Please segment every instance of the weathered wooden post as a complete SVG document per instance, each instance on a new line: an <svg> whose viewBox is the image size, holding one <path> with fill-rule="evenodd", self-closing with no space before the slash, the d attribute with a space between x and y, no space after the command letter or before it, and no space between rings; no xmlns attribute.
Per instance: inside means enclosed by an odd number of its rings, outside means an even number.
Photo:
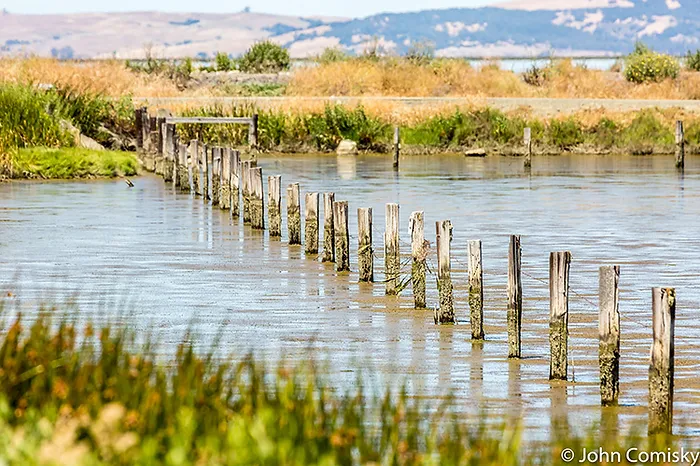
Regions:
<svg viewBox="0 0 700 466"><path fill-rule="evenodd" d="M532 154L531 128L527 127L524 130L525 159L524 168L531 168Z"/></svg>
<svg viewBox="0 0 700 466"><path fill-rule="evenodd" d="M333 219L333 206L335 199L335 194L328 192L323 194L324 208L324 228L323 249L322 262L335 262L335 235Z"/></svg>
<svg viewBox="0 0 700 466"><path fill-rule="evenodd" d="M144 145L143 119L143 114L146 107L141 107L134 110L134 123L136 135L136 142L137 150L140 151L143 149Z"/></svg>
<svg viewBox="0 0 700 466"><path fill-rule="evenodd" d="M242 161L241 180L242 199L243 205L243 223L248 225L251 221L250 202L250 179L251 161Z"/></svg>
<svg viewBox="0 0 700 466"><path fill-rule="evenodd" d="M163 133L164 131L162 162L162 175L165 182L173 182L173 168L174 164L173 160L175 155L174 146L175 148L175 125L173 124L163 123Z"/></svg>
<svg viewBox="0 0 700 466"><path fill-rule="evenodd" d="M348 201L335 201L333 206L335 241L335 252L336 272L350 271L349 244L348 204Z"/></svg>
<svg viewBox="0 0 700 466"><path fill-rule="evenodd" d="M180 173L179 167L180 163L179 145L175 139L172 147L172 153L173 155L171 168L172 168L171 174L171 178L173 183L173 188L178 188L180 185L179 173Z"/></svg>
<svg viewBox="0 0 700 466"><path fill-rule="evenodd" d="M305 253L309 255L317 255L319 247L318 241L319 231L319 193L306 193L305 196Z"/></svg>
<svg viewBox="0 0 700 466"><path fill-rule="evenodd" d="M204 178L203 195L205 201L211 200L211 196L212 164L212 147L208 146L207 144L203 144L203 151L204 173Z"/></svg>
<svg viewBox="0 0 700 466"><path fill-rule="evenodd" d="M453 301L453 287L451 279L451 265L450 252L452 236L452 225L450 220L436 222L437 262L437 275L439 299L439 309L436 310L435 322L441 324L455 323L455 317Z"/></svg>
<svg viewBox="0 0 700 466"><path fill-rule="evenodd" d="M250 170L252 185L251 219L253 228L264 230L265 228L264 203L263 180L262 167L255 167Z"/></svg>
<svg viewBox="0 0 700 466"><path fill-rule="evenodd" d="M468 242L469 266L468 270L469 276L469 295L471 334L473 340L484 340L483 319L483 278L482 255L482 245L480 240L473 240Z"/></svg>
<svg viewBox="0 0 700 466"><path fill-rule="evenodd" d="M210 158L211 162L211 195L212 205L219 205L221 172L221 165L222 147L212 147L210 152L211 152Z"/></svg>
<svg viewBox="0 0 700 466"><path fill-rule="evenodd" d="M149 117L148 122L149 131L148 136L149 136L148 145L149 149L147 153L146 164L146 168L148 171L155 172L156 170L156 159L158 151L159 132L158 129L158 117Z"/></svg>
<svg viewBox="0 0 700 466"><path fill-rule="evenodd" d="M569 276L571 253L567 252L551 252L550 257L550 348L551 353L550 364L550 379L567 380L568 364L568 310Z"/></svg>
<svg viewBox="0 0 700 466"><path fill-rule="evenodd" d="M240 214L240 185L241 173L240 152L237 150L232 150L230 154L231 160L230 159L231 171L230 183L231 197L231 213L234 218L239 218Z"/></svg>
<svg viewBox="0 0 700 466"><path fill-rule="evenodd" d="M251 148L258 148L258 114L256 113L252 115L251 120L249 126L249 144Z"/></svg>
<svg viewBox="0 0 700 466"><path fill-rule="evenodd" d="M202 195L202 185L200 165L200 156L199 141L195 139L190 141L190 145L189 149L190 153L190 166L192 174L192 189L196 195Z"/></svg>
<svg viewBox="0 0 700 466"><path fill-rule="evenodd" d="M676 123L676 130L675 134L676 146L676 167L682 169L684 168L685 148L684 126L682 120L678 120Z"/></svg>
<svg viewBox="0 0 700 466"><path fill-rule="evenodd" d="M388 295L394 295L398 294L399 281L400 277L400 255L399 232L399 205L395 203L388 203L386 206L385 229L384 241L385 247L385 293Z"/></svg>
<svg viewBox="0 0 700 466"><path fill-rule="evenodd" d="M220 156L220 168L221 166L219 184L220 188L219 201L219 205L221 209L228 210L231 208L231 191L230 187L231 171L231 149L227 147L222 149Z"/></svg>
<svg viewBox="0 0 700 466"><path fill-rule="evenodd" d="M649 434L672 434L674 382L674 363L675 313L676 301L674 288L652 288L652 335L653 341L651 351L649 371L649 417L648 430Z"/></svg>
<svg viewBox="0 0 700 466"><path fill-rule="evenodd" d="M374 282L373 269L373 257L374 253L373 249L372 226L372 208L358 208L358 258L359 282Z"/></svg>
<svg viewBox="0 0 700 466"><path fill-rule="evenodd" d="M158 116L156 119L156 127L157 135L155 165L155 174L162 176L164 173L164 158L165 128L165 116Z"/></svg>
<svg viewBox="0 0 700 466"><path fill-rule="evenodd" d="M507 322L509 353L508 358L521 358L522 302L521 259L521 251L520 236L515 235L511 235L509 244L508 263L508 273L507 294L508 298L507 309Z"/></svg>
<svg viewBox="0 0 700 466"><path fill-rule="evenodd" d="M281 176L279 175L268 177L268 199L269 233L271 238L277 238L281 237L282 227L281 196Z"/></svg>
<svg viewBox="0 0 700 466"><path fill-rule="evenodd" d="M299 183L293 183L288 185L287 190L287 217L288 237L288 241L290 245L294 244L301 245L301 229L300 206L300 188Z"/></svg>
<svg viewBox="0 0 700 466"><path fill-rule="evenodd" d="M599 301L600 305L599 316L599 357L601 404L604 406L617 405L619 393L620 320L619 307L619 282L620 270L619 266L604 266L599 269Z"/></svg>
<svg viewBox="0 0 700 466"><path fill-rule="evenodd" d="M412 267L411 272L412 289L414 298L414 309L424 309L426 305L426 264L428 249L424 236L424 212L420 211L416 211L411 213L409 220L409 232L411 239Z"/></svg>
<svg viewBox="0 0 700 466"><path fill-rule="evenodd" d="M178 185L181 191L185 192L189 192L191 188L190 185L189 174L188 157L188 146L179 142L178 147L178 171L177 175L178 181Z"/></svg>
<svg viewBox="0 0 700 466"><path fill-rule="evenodd" d="M393 147L393 168L398 171L399 166L400 144L400 131L398 126L394 126Z"/></svg>

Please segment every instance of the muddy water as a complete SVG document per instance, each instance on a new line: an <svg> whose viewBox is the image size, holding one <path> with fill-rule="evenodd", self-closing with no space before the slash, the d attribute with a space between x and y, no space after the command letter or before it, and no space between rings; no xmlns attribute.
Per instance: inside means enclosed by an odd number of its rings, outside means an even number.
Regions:
<svg viewBox="0 0 700 466"><path fill-rule="evenodd" d="M201 199L174 192L157 177L137 177L131 190L121 181L43 183L25 182L0 185L0 288L12 290L11 307L29 312L42 300L73 300L78 303L70 317L125 322L139 332L154 331L167 351L191 328L203 349L215 344L220 354L252 352L270 360L306 361L312 356L328 362L329 377L341 387L349 387L362 372L371 386L406 382L413 393L432 399L454 390L459 408L468 416L506 414L523 420L533 436L545 436L558 421L579 432L609 414L622 429L646 421L647 365L651 335L651 286L674 286L677 292L675 421L677 434L700 434L699 342L700 277L700 162L690 157L683 177L675 172L672 157L568 156L534 159L531 176L524 175L520 160L500 157L477 159L449 156L402 158L401 174L395 175L387 157L337 158L333 156L261 157L264 175L282 174L284 184L300 181L303 191L336 191L336 199L350 201L352 274L337 277L332 266L305 256L301 247L292 247L231 221L226 213L203 203ZM453 261L456 309L460 325L435 327L431 311L413 311L410 291L398 298L384 296L382 251L385 202L401 203L402 254L408 254L408 218L412 210L424 210L434 266L434 221L448 219L454 224ZM597 306L598 266L621 264L622 361L621 366L621 408L603 412L599 406L597 354ZM548 254L556 250L572 251L570 314L570 377L575 374L575 383L548 382ZM508 361L505 324L507 248L509 234L523 235L523 361ZM468 320L466 253L468 239L483 240L486 343L471 344ZM356 258L357 207L374 208L375 285L358 285ZM428 276L428 300L433 306L437 301L434 277Z"/></svg>

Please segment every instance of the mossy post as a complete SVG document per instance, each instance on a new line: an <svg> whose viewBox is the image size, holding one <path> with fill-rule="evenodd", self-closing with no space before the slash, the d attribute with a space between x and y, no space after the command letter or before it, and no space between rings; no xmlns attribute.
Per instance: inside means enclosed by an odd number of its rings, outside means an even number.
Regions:
<svg viewBox="0 0 700 466"><path fill-rule="evenodd" d="M335 194L328 192L323 194L324 210L324 226L322 262L335 262L335 238L333 214L333 206L335 199Z"/></svg>
<svg viewBox="0 0 700 466"><path fill-rule="evenodd" d="M450 253L452 237L452 225L450 220L436 222L437 262L437 281L439 297L439 309L436 309L435 324L451 324L455 323L455 317L453 299L453 285L451 279L451 262Z"/></svg>
<svg viewBox="0 0 700 466"><path fill-rule="evenodd" d="M400 144L400 130L398 126L394 126L393 143L393 168L398 171L399 168Z"/></svg>
<svg viewBox="0 0 700 466"><path fill-rule="evenodd" d="M268 202L269 230L270 238L280 238L282 230L281 194L281 176L279 175L268 177Z"/></svg>
<svg viewBox="0 0 700 466"><path fill-rule="evenodd" d="M373 249L372 226L372 208L358 208L358 258L359 282L374 282L373 267L373 257L374 253Z"/></svg>
<svg viewBox="0 0 700 466"><path fill-rule="evenodd" d="M677 168L682 169L684 168L685 150L685 143L684 128L683 121L679 120L676 123L675 139L676 145L675 163Z"/></svg>
<svg viewBox="0 0 700 466"><path fill-rule="evenodd" d="M255 167L250 170L251 176L251 218L252 226L254 229L265 230L264 200L263 179L262 167Z"/></svg>
<svg viewBox="0 0 700 466"><path fill-rule="evenodd" d="M249 133L248 137L249 141L250 148L258 148L258 114L256 113L252 115L251 120L249 126Z"/></svg>
<svg viewBox="0 0 700 466"><path fill-rule="evenodd" d="M203 154L203 159L204 165L203 176L204 180L203 193L204 200L207 201L211 200L212 172L212 147L210 147L206 144L202 144Z"/></svg>
<svg viewBox="0 0 700 466"><path fill-rule="evenodd" d="M468 266L469 281L469 294L471 337L474 340L484 340L483 319L483 279L482 256L482 244L480 240L473 240L468 242L469 268Z"/></svg>
<svg viewBox="0 0 700 466"><path fill-rule="evenodd" d="M305 210L304 223L305 233L304 237L305 247L305 253L308 255L318 255L319 247L318 237L319 237L319 193L305 193Z"/></svg>
<svg viewBox="0 0 700 466"><path fill-rule="evenodd" d="M250 180L251 160L241 162L241 182L243 219L243 224L251 224L250 199Z"/></svg>
<svg viewBox="0 0 700 466"><path fill-rule="evenodd" d="M648 430L649 434L672 434L674 382L674 352L675 324L675 288L652 288L652 344L649 371L649 415Z"/></svg>
<svg viewBox="0 0 700 466"><path fill-rule="evenodd" d="M424 237L424 211L417 211L411 213L409 220L409 232L411 239L412 264L411 273L412 288L414 299L414 309L424 309L426 306L426 262L428 250L429 250Z"/></svg>
<svg viewBox="0 0 700 466"><path fill-rule="evenodd" d="M348 201L336 201L333 205L335 245L336 272L342 272L350 271L349 244L348 204Z"/></svg>
<svg viewBox="0 0 700 466"><path fill-rule="evenodd" d="M219 205L221 209L228 210L231 208L231 191L230 187L231 171L231 149L227 147L221 150L220 164L221 170L220 169L219 191Z"/></svg>
<svg viewBox="0 0 700 466"><path fill-rule="evenodd" d="M288 241L290 245L301 245L301 229L300 206L300 188L299 183L293 183L288 185L287 190L287 217Z"/></svg>
<svg viewBox="0 0 700 466"><path fill-rule="evenodd" d="M222 147L212 147L210 153L211 151L210 161L211 159L211 195L212 205L218 205L220 201L220 188L221 166Z"/></svg>
<svg viewBox="0 0 700 466"><path fill-rule="evenodd" d="M230 188L231 194L231 213L233 218L239 218L240 214L240 187L241 173L240 152L237 150L231 150L230 155L231 159L230 163L231 167Z"/></svg>
<svg viewBox="0 0 700 466"><path fill-rule="evenodd" d="M531 132L531 128L527 127L524 130L524 137L525 155L524 168L531 168L532 160L532 149Z"/></svg>
<svg viewBox="0 0 700 466"><path fill-rule="evenodd" d="M399 291L400 267L399 219L399 205L395 203L386 203L385 228L384 242L385 248L385 291L386 295L397 295Z"/></svg>
<svg viewBox="0 0 700 466"><path fill-rule="evenodd" d="M620 266L602 266L599 271L599 358L601 405L606 406L617 405L619 393L619 367L620 343L619 285Z"/></svg>
<svg viewBox="0 0 700 466"><path fill-rule="evenodd" d="M188 165L188 146L179 142L178 147L178 163L177 172L178 186L182 192L189 192L191 188L190 185L190 169Z"/></svg>
<svg viewBox="0 0 700 466"><path fill-rule="evenodd" d="M520 236L516 235L511 235L509 245L508 261L507 304L507 327L509 354L508 358L521 358L522 302L521 260L521 247Z"/></svg>
<svg viewBox="0 0 700 466"><path fill-rule="evenodd" d="M550 380L567 380L568 366L568 314L569 276L571 257L571 252L551 252L550 257L550 275L549 279L550 295Z"/></svg>

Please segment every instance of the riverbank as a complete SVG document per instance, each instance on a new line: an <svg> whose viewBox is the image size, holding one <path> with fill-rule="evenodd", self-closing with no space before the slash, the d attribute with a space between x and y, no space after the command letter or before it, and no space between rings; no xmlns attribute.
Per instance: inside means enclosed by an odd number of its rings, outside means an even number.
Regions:
<svg viewBox="0 0 700 466"><path fill-rule="evenodd" d="M136 154L132 152L110 151L100 151L73 147L55 148L31 147L12 151L8 153L0 168L0 176L11 179L79 179L103 177L108 178L123 176L135 176L138 172L139 166Z"/></svg>

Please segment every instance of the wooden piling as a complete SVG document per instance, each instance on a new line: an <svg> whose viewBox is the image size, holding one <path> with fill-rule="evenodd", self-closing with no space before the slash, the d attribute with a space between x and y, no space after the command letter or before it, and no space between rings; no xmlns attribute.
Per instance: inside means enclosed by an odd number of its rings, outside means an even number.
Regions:
<svg viewBox="0 0 700 466"><path fill-rule="evenodd" d="M531 128L527 127L524 130L524 137L525 155L524 168L531 168L532 156L532 149L531 132Z"/></svg>
<svg viewBox="0 0 700 466"><path fill-rule="evenodd" d="M165 127L165 117L159 116L156 119L156 139L154 169L156 175L162 176L164 173L164 159Z"/></svg>
<svg viewBox="0 0 700 466"><path fill-rule="evenodd" d="M180 162L180 154L179 149L180 151L179 144L174 140L173 149L172 177L173 187L177 189L180 185L180 180L179 176L180 172L179 168Z"/></svg>
<svg viewBox="0 0 700 466"><path fill-rule="evenodd" d="M263 175L261 167L255 167L250 170L251 188L251 222L253 229L265 230L264 200L263 183Z"/></svg>
<svg viewBox="0 0 700 466"><path fill-rule="evenodd" d="M231 191L230 187L231 171L231 153L232 149L228 147L221 149L220 168L221 166L219 184L220 188L219 199L219 205L221 209L228 210L231 208Z"/></svg>
<svg viewBox="0 0 700 466"><path fill-rule="evenodd" d="M385 293L388 295L397 295L399 291L400 271L400 255L399 232L399 205L395 203L388 203L386 206L385 229L384 241L385 247Z"/></svg>
<svg viewBox="0 0 700 466"><path fill-rule="evenodd" d="M685 145L684 128L683 121L679 120L676 123L675 141L676 143L676 153L675 157L676 167L682 169L684 168L685 150Z"/></svg>
<svg viewBox="0 0 700 466"><path fill-rule="evenodd" d="M480 240L473 240L468 242L469 266L468 270L469 276L469 295L471 336L473 340L484 340L483 319L483 278L482 255L482 244Z"/></svg>
<svg viewBox="0 0 700 466"><path fill-rule="evenodd" d="M256 113L252 115L250 124L249 125L249 144L251 148L257 148L258 144L258 114Z"/></svg>
<svg viewBox="0 0 700 466"><path fill-rule="evenodd" d="M279 175L268 177L268 204L269 230L270 238L277 238L281 237L282 229L281 195L281 176Z"/></svg>
<svg viewBox="0 0 700 466"><path fill-rule="evenodd" d="M324 230L323 249L322 262L335 262L335 236L333 218L333 206L335 199L335 194L328 192L323 194L324 210Z"/></svg>
<svg viewBox="0 0 700 466"><path fill-rule="evenodd" d="M158 121L157 117L148 117L148 150L145 154L145 169L151 172L155 172L156 168L156 160L158 148L159 133L157 129L157 125Z"/></svg>
<svg viewBox="0 0 700 466"><path fill-rule="evenodd" d="M520 236L515 235L511 235L509 244L508 263L508 273L507 294L508 298L507 307L507 326L509 353L508 358L521 358L522 302L521 259L521 249Z"/></svg>
<svg viewBox="0 0 700 466"><path fill-rule="evenodd" d="M348 204L348 201L336 201L333 205L334 226L335 240L335 253L336 271L341 272L350 271L349 244Z"/></svg>
<svg viewBox="0 0 700 466"><path fill-rule="evenodd" d="M190 141L190 145L189 149L190 153L190 164L192 175L192 189L196 195L202 195L202 185L200 165L200 156L199 141L195 139Z"/></svg>
<svg viewBox="0 0 700 466"><path fill-rule="evenodd" d="M250 160L246 161L243 161L241 165L241 185L242 197L243 209L242 207L243 215L243 223L248 225L251 221L250 202L250 179L251 161Z"/></svg>
<svg viewBox="0 0 700 466"><path fill-rule="evenodd" d="M301 229L300 206L300 188L299 183L293 183L288 185L287 190L287 216L288 238L289 244L301 245Z"/></svg>
<svg viewBox="0 0 700 466"><path fill-rule="evenodd" d="M136 146L138 151L142 151L144 143L143 132L143 117L144 107L134 109L134 124L136 135Z"/></svg>
<svg viewBox="0 0 700 466"><path fill-rule="evenodd" d="M240 152L237 150L231 150L230 154L231 160L230 159L231 173L230 181L231 201L231 213L233 218L239 218L240 214L240 187L241 173Z"/></svg>
<svg viewBox="0 0 700 466"><path fill-rule="evenodd" d="M374 282L373 267L373 258L374 252L373 247L372 222L372 208L358 208L358 258L359 282Z"/></svg>
<svg viewBox="0 0 700 466"><path fill-rule="evenodd" d="M394 126L393 145L393 168L397 170L399 167L400 145L400 130L398 126Z"/></svg>
<svg viewBox="0 0 700 466"><path fill-rule="evenodd" d="M435 322L441 324L448 324L455 323L455 317L453 301L453 287L451 279L451 265L450 252L452 236L452 225L450 220L436 222L437 262L437 275L439 299L439 309L436 311Z"/></svg>
<svg viewBox="0 0 700 466"><path fill-rule="evenodd" d="M187 145L180 143L178 145L178 168L177 172L178 186L182 192L189 192L191 188L190 185L188 161L188 149Z"/></svg>
<svg viewBox="0 0 700 466"><path fill-rule="evenodd" d="M676 304L674 288L652 288L652 341L649 371L649 415L648 430L649 434L672 434L674 382L674 366L675 310Z"/></svg>
<svg viewBox="0 0 700 466"><path fill-rule="evenodd" d="M606 406L617 405L619 392L620 319L619 308L619 282L620 270L619 266L604 266L599 268L599 358L601 405Z"/></svg>
<svg viewBox="0 0 700 466"><path fill-rule="evenodd" d="M426 306L426 264L428 249L424 236L424 212L420 211L416 211L411 213L409 220L409 231L411 238L412 265L411 272L412 289L414 298L414 309L424 309Z"/></svg>
<svg viewBox="0 0 700 466"><path fill-rule="evenodd" d="M175 125L171 124L163 123L163 130L164 134L163 139L162 164L162 175L165 182L173 182L173 171L175 151L174 152L175 136Z"/></svg>
<svg viewBox="0 0 700 466"><path fill-rule="evenodd" d="M568 364L568 306L569 284L569 274L571 258L571 252L551 252L550 257L550 344L550 380L567 380Z"/></svg>
<svg viewBox="0 0 700 466"><path fill-rule="evenodd" d="M202 144L203 156L203 177L204 181L203 188L203 196L205 201L211 200L211 190L212 168L212 148L206 144Z"/></svg>
<svg viewBox="0 0 700 466"><path fill-rule="evenodd" d="M318 255L319 246L318 242L319 230L319 193L306 193L305 196L305 253L308 255Z"/></svg>
<svg viewBox="0 0 700 466"><path fill-rule="evenodd" d="M220 189L221 167L222 147L212 147L210 156L211 166L211 195L212 205L219 205Z"/></svg>

